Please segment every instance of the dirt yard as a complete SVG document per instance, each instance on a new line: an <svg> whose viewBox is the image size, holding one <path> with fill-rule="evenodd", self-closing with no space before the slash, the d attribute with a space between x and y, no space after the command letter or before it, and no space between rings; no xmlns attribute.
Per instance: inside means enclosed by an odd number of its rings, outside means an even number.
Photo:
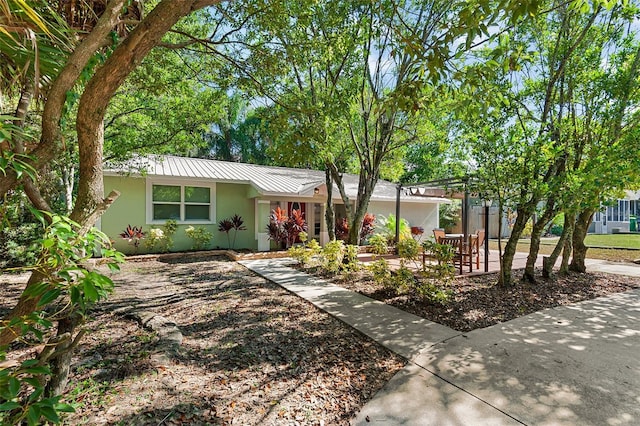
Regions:
<svg viewBox="0 0 640 426"><path fill-rule="evenodd" d="M78 351L66 400L77 405L77 412L65 418L65 424L88 425L122 424L126 425L291 424L328 425L347 424L363 404L403 366L405 361L304 301L226 259L188 259L189 263L152 261L126 264L113 278L117 284L116 292L96 309L87 325L89 331ZM134 311L155 313L176 324L183 336L182 345L174 351L160 344L157 333L144 329L130 316ZM0 310L7 309L23 287L21 280L0 278Z"/></svg>

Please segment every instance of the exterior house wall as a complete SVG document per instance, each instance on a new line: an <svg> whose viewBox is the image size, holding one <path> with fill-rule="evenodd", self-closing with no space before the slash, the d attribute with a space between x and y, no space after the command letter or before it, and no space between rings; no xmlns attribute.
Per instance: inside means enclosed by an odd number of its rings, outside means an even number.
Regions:
<svg viewBox="0 0 640 426"><path fill-rule="evenodd" d="M247 230L243 231L238 231L234 247L236 249L246 249L257 250L255 215L256 216L255 201L249 197L250 185L242 184L218 183L216 186L216 217L218 221L229 218L236 214L242 217ZM214 235L212 247L229 248L227 234L217 230L217 224L213 224ZM234 230L229 233L232 245L233 243Z"/></svg>
<svg viewBox="0 0 640 426"><path fill-rule="evenodd" d="M425 232L425 236L431 232L431 230L438 227L438 204L401 203L400 217L405 219L409 222L409 226L416 226L424 228ZM387 217L390 213L395 215L396 207L395 201L371 201L367 211L377 216L381 214Z"/></svg>
<svg viewBox="0 0 640 426"><path fill-rule="evenodd" d="M133 226L142 226L146 235L153 228L161 228L162 224L154 224L148 223L146 211L147 201L147 183L144 177L105 176L103 180L106 194L113 189L119 190L122 194L101 218L100 227L114 242L117 249L128 254L134 253L135 249L126 241L118 236L129 224ZM215 216L213 221L207 224L195 223L193 227L203 227L213 234L211 247L228 248L228 242L226 233L217 231L219 221L237 214L242 217L247 230L238 232L234 248L245 248L254 250L258 249L255 234L255 214L254 201L248 197L250 186L245 184L217 183L214 200L215 206ZM177 230L173 237L174 243L170 251L180 251L189 250L192 246L192 240L186 236L185 230L190 224L179 224ZM147 253L142 240L137 253ZM233 230L229 235L233 241Z"/></svg>

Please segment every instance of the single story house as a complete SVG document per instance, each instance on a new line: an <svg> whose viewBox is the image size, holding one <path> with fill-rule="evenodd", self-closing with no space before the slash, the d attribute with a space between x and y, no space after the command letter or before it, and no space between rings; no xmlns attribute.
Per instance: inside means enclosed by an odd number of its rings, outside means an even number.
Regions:
<svg viewBox="0 0 640 426"><path fill-rule="evenodd" d="M169 219L176 219L178 226L172 250L188 250L192 242L183 231L189 226L204 227L214 235L211 247L228 248L227 235L218 231L218 222L236 214L241 216L247 229L238 232L234 248L268 252L273 247L266 231L271 211L278 207L290 213L294 209L303 211L308 227L309 239L316 238L322 245L329 241L324 218L327 193L324 171L257 165L168 155L140 157L123 165L105 167L104 176L105 194L116 189L122 194L105 213L97 225L114 241L117 248L130 254L133 248L119 236L128 225L141 227L146 234L153 228L159 228ZM423 227L426 235L438 226L438 205L450 201L436 197L416 197L403 192L401 196L401 215L410 225ZM381 179L376 186L367 212L377 215L396 214L396 184ZM355 201L359 176L346 174L342 177L350 200ZM336 187L332 193L337 217L345 217L344 205ZM144 253L142 244L138 252Z"/></svg>

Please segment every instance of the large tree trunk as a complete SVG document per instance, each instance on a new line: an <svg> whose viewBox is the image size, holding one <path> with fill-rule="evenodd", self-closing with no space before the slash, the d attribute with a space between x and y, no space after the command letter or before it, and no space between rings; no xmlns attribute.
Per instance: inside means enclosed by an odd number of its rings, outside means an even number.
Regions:
<svg viewBox="0 0 640 426"><path fill-rule="evenodd" d="M98 69L86 86L80 102L77 124L80 161L80 179L78 197L71 217L81 224L81 234L89 229L114 198L103 200L102 175L102 123L108 102L130 72L136 68L152 47L158 44L163 36L179 19L195 10L217 3L221 0L175 1L163 0L153 10L114 51L102 67ZM91 32L78 46L70 56L66 64L49 91L43 114L41 139L37 148L30 152L34 159L31 163L38 170L59 153L60 131L60 120L68 91L73 87L88 61L103 44L111 30L118 22L125 0L110 0L106 9ZM17 304L5 320L29 314L38 307L39 297L21 297ZM15 173L9 171L6 176L0 176L0 197L16 186L17 180ZM0 347L9 343L19 337L18 328L4 328L0 334ZM27 289L43 280L42 274L34 272L28 282Z"/></svg>
<svg viewBox="0 0 640 426"><path fill-rule="evenodd" d="M557 210L555 206L555 202L550 198L547 203L547 207L543 213L536 221L533 226L530 241L530 248L523 276L523 282L535 283L535 266L539 252L540 240L542 233L551 219L557 214Z"/></svg>
<svg viewBox="0 0 640 426"><path fill-rule="evenodd" d="M570 271L582 273L586 273L586 267L585 263L587 248L584 242L590 224L594 213L596 209L588 209L580 212L576 220L572 239L573 243L573 256L569 268Z"/></svg>

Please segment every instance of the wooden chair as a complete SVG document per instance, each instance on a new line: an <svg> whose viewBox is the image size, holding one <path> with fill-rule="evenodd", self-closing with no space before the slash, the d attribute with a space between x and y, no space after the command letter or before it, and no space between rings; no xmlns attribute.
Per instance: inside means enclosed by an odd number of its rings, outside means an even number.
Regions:
<svg viewBox="0 0 640 426"><path fill-rule="evenodd" d="M436 243L440 243L440 239L443 238L445 238L446 234L444 229L437 228L439 229L433 229L433 232Z"/></svg>
<svg viewBox="0 0 640 426"><path fill-rule="evenodd" d="M476 230L476 234L477 238L475 246L473 248L474 252L472 253L475 255L476 259L476 268L479 269L480 267L480 248L484 242L485 240L485 230L483 229L478 229L480 230ZM485 256L489 255L485 252Z"/></svg>
<svg viewBox="0 0 640 426"><path fill-rule="evenodd" d="M463 243L463 239L459 237L447 237L446 235L442 238L440 238L438 242L441 244L445 244L449 245L453 247L455 252L454 256L453 261L454 266L458 268L461 275L463 272L463 264L466 264L465 259L468 256L465 256L465 246Z"/></svg>

